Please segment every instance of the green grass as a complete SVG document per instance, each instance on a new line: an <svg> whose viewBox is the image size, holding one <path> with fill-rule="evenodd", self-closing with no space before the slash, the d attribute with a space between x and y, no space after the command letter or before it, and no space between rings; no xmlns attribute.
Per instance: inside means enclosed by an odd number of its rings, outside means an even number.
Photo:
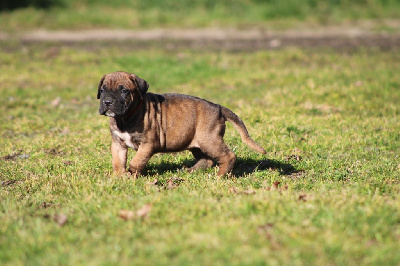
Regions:
<svg viewBox="0 0 400 266"><path fill-rule="evenodd" d="M203 264L313 264L396 265L400 263L400 183L399 179L400 117L400 51L360 50L344 53L328 50L308 50L292 49L247 53L144 50L136 51L119 47L108 47L92 49L43 45L19 46L8 46L1 51L0 98L1 137L0 146L0 265L105 264L176 264L180 265ZM239 158L232 178L217 178L215 169L190 174L176 170L192 164L192 156L187 152L154 156L147 167L148 174L135 181L111 175L110 137L107 118L98 115L97 84L103 74L117 69L133 72L148 81L152 92L177 92L199 96L231 108L244 120L253 138L267 150L267 156L258 155L245 146L232 126L228 126L225 140ZM126 221L117 216L121 209L136 211L149 202L153 205L148 217ZM52 220L53 214L66 214L69 220L62 227ZM20 154L7 161L7 155ZM169 190L171 181L178 187Z"/></svg>
<svg viewBox="0 0 400 266"><path fill-rule="evenodd" d="M346 24L366 20L373 20L370 26L374 29L387 28L394 28L383 21L390 19L400 19L400 1L396 0L349 0L327 1L305 0L288 0L284 1L276 0L225 0L215 1L207 0L185 1L167 0L163 1L153 0L142 0L138 1L124 0L113 1L95 0L80 1L76 0L55 0L65 4L48 9L36 9L31 7L8 11L0 12L0 20L1 30L11 32L18 30L46 29L67 29L117 28L140 29L154 27L184 27L188 28L197 27L258 27L270 29L295 28L301 25L313 26L323 24Z"/></svg>

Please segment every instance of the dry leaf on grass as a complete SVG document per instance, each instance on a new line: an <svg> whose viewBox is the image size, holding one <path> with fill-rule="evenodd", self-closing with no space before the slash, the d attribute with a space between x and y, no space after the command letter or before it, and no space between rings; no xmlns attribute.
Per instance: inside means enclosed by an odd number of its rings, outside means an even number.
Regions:
<svg viewBox="0 0 400 266"><path fill-rule="evenodd" d="M78 98L72 98L71 101L71 103L76 104L78 104L80 102Z"/></svg>
<svg viewBox="0 0 400 266"><path fill-rule="evenodd" d="M237 191L235 187L230 187L228 191L230 193L237 193Z"/></svg>
<svg viewBox="0 0 400 266"><path fill-rule="evenodd" d="M292 173L289 175L287 176L290 177L292 179L294 179L301 178L305 176L305 171L303 170L300 170L296 171Z"/></svg>
<svg viewBox="0 0 400 266"><path fill-rule="evenodd" d="M56 148L52 148L44 149L44 152L50 155L59 156L63 155L63 153L58 147Z"/></svg>
<svg viewBox="0 0 400 266"><path fill-rule="evenodd" d="M177 177L173 177L169 179L166 184L165 188L168 189L173 189L179 186L179 184L183 181L185 180Z"/></svg>
<svg viewBox="0 0 400 266"><path fill-rule="evenodd" d="M64 136L69 134L70 132L69 128L66 127L62 129L60 133L61 136Z"/></svg>
<svg viewBox="0 0 400 266"><path fill-rule="evenodd" d="M240 192L241 194L250 195L254 194L257 192L253 189L247 189L249 190L245 190Z"/></svg>
<svg viewBox="0 0 400 266"><path fill-rule="evenodd" d="M53 219L57 224L61 226L65 225L65 222L66 224L68 218L67 215L63 214L55 214L53 217Z"/></svg>
<svg viewBox="0 0 400 266"><path fill-rule="evenodd" d="M270 188L268 185L265 189L269 191L271 190L275 190L279 192L281 192L288 189L288 185L287 184L281 185L281 182L279 181L275 181Z"/></svg>
<svg viewBox="0 0 400 266"><path fill-rule="evenodd" d="M306 202L307 200L307 195L306 194L302 194L301 196L300 194L298 200L301 201Z"/></svg>
<svg viewBox="0 0 400 266"><path fill-rule="evenodd" d="M240 194L251 195L256 193L256 191L255 190L251 188L246 190L240 191L239 191L234 187L230 187L232 188L229 188L228 192L234 194Z"/></svg>
<svg viewBox="0 0 400 266"><path fill-rule="evenodd" d="M136 215L137 217L142 218L146 217L148 215L152 208L152 204L145 204L141 209L137 210Z"/></svg>
<svg viewBox="0 0 400 266"><path fill-rule="evenodd" d="M136 218L143 218L147 217L150 212L152 208L152 204L145 204L144 206L135 212L128 210L120 210L118 214L119 217L125 220L130 220Z"/></svg>
<svg viewBox="0 0 400 266"><path fill-rule="evenodd" d="M61 98L59 97L57 97L53 100L52 100L50 104L52 105L50 106L56 107L60 104L61 100Z"/></svg>
<svg viewBox="0 0 400 266"><path fill-rule="evenodd" d="M276 189L278 189L279 186L281 182L280 181L276 181L273 183L273 187Z"/></svg>
<svg viewBox="0 0 400 266"><path fill-rule="evenodd" d="M169 189L173 189L177 187L178 186L174 184L172 180L168 180L166 188Z"/></svg>
<svg viewBox="0 0 400 266"><path fill-rule="evenodd" d="M134 218L134 213L133 211L125 210L120 210L118 216L123 219L125 220L129 220Z"/></svg>
<svg viewBox="0 0 400 266"><path fill-rule="evenodd" d="M43 208L46 209L54 205L53 203L49 202L44 202L39 205L42 209Z"/></svg>
<svg viewBox="0 0 400 266"><path fill-rule="evenodd" d="M271 223L267 223L267 224L259 226L258 226L257 230L260 235L264 235L265 237L271 241L274 239L273 232L273 228L275 226Z"/></svg>
<svg viewBox="0 0 400 266"><path fill-rule="evenodd" d="M271 231L272 230L274 225L271 223L266 223L268 224L258 226L258 228L257 228L259 233L264 233L268 231Z"/></svg>
<svg viewBox="0 0 400 266"><path fill-rule="evenodd" d="M160 182L158 181L159 180L155 178L154 180L147 183L146 184L146 190L151 189L149 190L158 191L159 193L160 189L160 186L159 188Z"/></svg>
<svg viewBox="0 0 400 266"><path fill-rule="evenodd" d="M363 85L363 82L359 80L357 81L353 84L357 87L359 87Z"/></svg>
<svg viewBox="0 0 400 266"><path fill-rule="evenodd" d="M276 233L274 229L274 224L272 223L266 223L268 224L261 225L257 227L258 234L265 236L268 240L270 242L271 248L276 249L280 249L282 248L282 244L279 241L276 236Z"/></svg>
<svg viewBox="0 0 400 266"><path fill-rule="evenodd" d="M302 160L302 156L301 156L297 154L293 154L291 155L286 157L285 160L288 161L293 160L300 161Z"/></svg>
<svg viewBox="0 0 400 266"><path fill-rule="evenodd" d="M150 181L149 185L157 185L158 181L156 178L151 182Z"/></svg>

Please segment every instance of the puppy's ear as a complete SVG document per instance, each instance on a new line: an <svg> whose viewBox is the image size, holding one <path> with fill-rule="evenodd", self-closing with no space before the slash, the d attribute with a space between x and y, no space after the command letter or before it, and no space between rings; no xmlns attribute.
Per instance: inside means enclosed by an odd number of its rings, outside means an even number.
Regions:
<svg viewBox="0 0 400 266"><path fill-rule="evenodd" d="M133 74L131 74L130 78L135 85L137 85L138 89L142 96L146 93L149 87L148 83L143 79Z"/></svg>
<svg viewBox="0 0 400 266"><path fill-rule="evenodd" d="M102 87L103 83L104 80L106 75L104 75L101 79L98 86L98 90L97 99L100 99L100 93L101 95L100 91L101 87Z"/></svg>

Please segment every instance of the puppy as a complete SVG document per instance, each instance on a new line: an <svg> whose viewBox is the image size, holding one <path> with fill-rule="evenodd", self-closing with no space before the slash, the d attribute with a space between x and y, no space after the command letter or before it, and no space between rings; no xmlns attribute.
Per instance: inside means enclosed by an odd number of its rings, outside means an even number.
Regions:
<svg viewBox="0 0 400 266"><path fill-rule="evenodd" d="M186 150L190 150L194 156L196 161L195 165L188 170L192 171L212 167L215 161L219 166L218 175L223 176L231 172L236 160L235 154L228 148L223 139L225 131L225 122L230 121L240 133L242 141L255 151L263 154L267 153L262 147L252 140L242 120L235 114L227 108L196 97L178 94L160 94L147 93L149 85L146 81L133 74L119 71L104 75L99 83L97 97L100 101L99 114L110 117L109 126L112 138L111 147L113 171L117 174L122 174L126 172L127 153L128 147L137 150L136 154L129 164L129 172L135 176L142 172L153 154L161 152L176 152Z"/></svg>

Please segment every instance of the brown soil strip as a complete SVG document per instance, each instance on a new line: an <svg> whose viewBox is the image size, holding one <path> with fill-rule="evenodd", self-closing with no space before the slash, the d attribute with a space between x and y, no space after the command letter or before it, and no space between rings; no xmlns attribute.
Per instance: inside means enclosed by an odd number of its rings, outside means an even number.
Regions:
<svg viewBox="0 0 400 266"><path fill-rule="evenodd" d="M128 45L136 48L157 47L167 49L194 49L244 51L271 49L275 49L285 47L325 47L337 49L350 49L360 47L374 47L382 49L391 49L400 47L400 33L376 33L355 28L339 28L329 27L312 30L292 30L280 32L257 29L240 30L231 28L223 29L218 28L196 29L164 29L138 30L134 31L128 30L98 30L76 31L49 31L45 30L8 35L0 32L0 41L17 40L28 44L33 43L52 42L64 44L75 45L87 44L95 42L99 42L103 45L110 45L113 43Z"/></svg>

